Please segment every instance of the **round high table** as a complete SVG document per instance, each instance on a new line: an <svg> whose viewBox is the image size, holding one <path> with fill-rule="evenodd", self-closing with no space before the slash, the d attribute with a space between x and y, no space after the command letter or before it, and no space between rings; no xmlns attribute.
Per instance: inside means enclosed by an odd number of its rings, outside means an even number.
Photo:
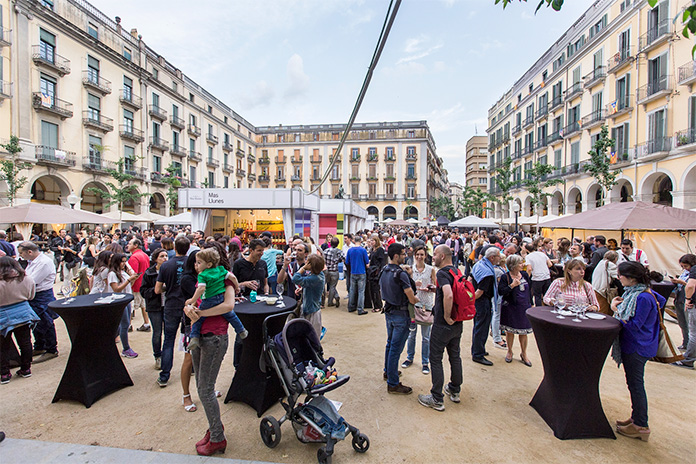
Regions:
<svg viewBox="0 0 696 464"><path fill-rule="evenodd" d="M549 307L532 307L525 312L532 326L544 369L544 376L530 404L551 428L558 439L597 438L615 438L613 431L604 414L599 394L599 382L604 363L614 340L620 332L621 324L617 319L608 316L601 320L588 319L573 323L573 315L559 320Z"/></svg>
<svg viewBox="0 0 696 464"><path fill-rule="evenodd" d="M260 366L264 343L262 326L265 318L269 316L293 310L297 304L295 299L283 296L284 308L277 305L267 305L263 300L252 303L248 301L236 304L234 310L248 332L248 336L242 341L243 345L242 351L233 380L225 398L224 402L237 401L243 402L251 406L257 412L258 418L285 395L275 371L269 367L264 371ZM286 320L283 316L269 321L268 327L268 336L272 337L281 332Z"/></svg>
<svg viewBox="0 0 696 464"><path fill-rule="evenodd" d="M68 399L80 402L88 408L101 397L127 386L132 386L133 382L124 365L115 343L118 327L125 308L133 299L133 295L127 294L122 298L111 303L99 304L94 301L112 294L99 294L76 296L69 304L62 304L67 300L57 300L49 304L49 308L56 312L65 322L72 346L65 370L52 402L56 402L62 399Z"/></svg>

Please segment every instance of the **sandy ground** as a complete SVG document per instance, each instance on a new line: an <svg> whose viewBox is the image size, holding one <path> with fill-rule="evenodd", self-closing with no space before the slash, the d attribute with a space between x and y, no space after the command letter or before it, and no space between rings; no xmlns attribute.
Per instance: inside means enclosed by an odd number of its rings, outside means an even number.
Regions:
<svg viewBox="0 0 696 464"><path fill-rule="evenodd" d="M529 355L534 367L528 368L518 361L520 351L515 351L515 363L504 363L505 351L488 346L494 366L486 368L469 360L472 322L467 323L462 340L464 379L460 405L445 399L446 412L438 412L418 405L416 394L429 392L431 378L420 373L420 340L417 346L416 364L403 372L402 382L414 388L414 394L407 396L388 395L382 373L386 333L383 315L371 313L363 317L347 313L344 298L340 308L325 308L322 313L327 334L323 342L326 355L336 357L339 371L351 375L350 383L327 396L343 403L341 414L371 438L371 449L364 455L355 454L348 440L337 444L333 462L353 463L450 462L548 462L691 463L696 455L695 402L696 372L650 362L646 367L646 379L652 435L649 444L628 438L560 441L528 404L544 374L534 339L530 338ZM124 361L136 385L107 395L89 409L70 401L51 402L68 358L69 342L63 322L56 320L61 357L33 367L33 377L26 379L14 377L9 384L0 386L0 427L9 437L189 454L195 454L194 443L202 437L208 425L202 408L191 414L182 409L179 369L183 353L175 353L174 369L168 388L157 387L149 333L132 332L130 340L140 357ZM301 444L293 435L290 423L284 424L282 442L273 450L263 445L259 433L259 420L253 410L244 404L219 402L229 444L224 457L290 463L316 463L316 445ZM622 369L607 360L599 387L608 421L630 417L630 401ZM219 375L218 389L226 392L234 375L231 347ZM667 323L673 338L681 342L677 324ZM278 404L267 413L280 417L283 411ZM133 324L135 328L143 322L138 314ZM192 381L193 399L198 400Z"/></svg>

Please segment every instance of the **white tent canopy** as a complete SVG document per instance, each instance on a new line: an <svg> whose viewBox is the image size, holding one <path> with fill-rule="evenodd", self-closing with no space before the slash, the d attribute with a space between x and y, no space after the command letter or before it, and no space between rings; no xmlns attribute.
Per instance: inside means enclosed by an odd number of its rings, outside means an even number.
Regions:
<svg viewBox="0 0 696 464"><path fill-rule="evenodd" d="M185 212L180 214L173 216L163 218L154 222L155 225L190 225L192 221L192 212Z"/></svg>
<svg viewBox="0 0 696 464"><path fill-rule="evenodd" d="M468 228L472 229L475 228L495 228L500 227L493 220L489 219L483 219L473 215L471 215L453 222L449 222L449 227L453 227Z"/></svg>

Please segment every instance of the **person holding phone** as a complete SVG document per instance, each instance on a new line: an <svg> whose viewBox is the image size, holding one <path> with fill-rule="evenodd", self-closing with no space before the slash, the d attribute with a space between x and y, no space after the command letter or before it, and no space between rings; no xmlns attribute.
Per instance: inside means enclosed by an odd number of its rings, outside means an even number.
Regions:
<svg viewBox="0 0 696 464"><path fill-rule="evenodd" d="M133 273L129 274L127 270L127 256L123 253L115 253L112 257L109 266L109 272L107 278L107 285L104 293L123 293L132 294L132 289L131 285L139 278L141 274ZM128 340L128 328L130 327L131 307L129 303L124 310L121 321L119 325L119 336L123 347L122 356L128 358L135 358L139 356L130 346Z"/></svg>

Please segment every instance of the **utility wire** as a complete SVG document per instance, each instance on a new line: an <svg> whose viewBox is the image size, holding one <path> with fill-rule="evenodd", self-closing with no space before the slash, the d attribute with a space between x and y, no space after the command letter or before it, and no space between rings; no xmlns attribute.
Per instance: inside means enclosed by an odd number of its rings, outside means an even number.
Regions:
<svg viewBox="0 0 696 464"><path fill-rule="evenodd" d="M327 179L340 154L349 133L353 125L365 96L380 57L385 45L402 0L391 0L380 35L379 39L361 89L354 107L337 149L332 158L327 169L321 179L319 185L309 193L311 194L318 192Z"/></svg>

